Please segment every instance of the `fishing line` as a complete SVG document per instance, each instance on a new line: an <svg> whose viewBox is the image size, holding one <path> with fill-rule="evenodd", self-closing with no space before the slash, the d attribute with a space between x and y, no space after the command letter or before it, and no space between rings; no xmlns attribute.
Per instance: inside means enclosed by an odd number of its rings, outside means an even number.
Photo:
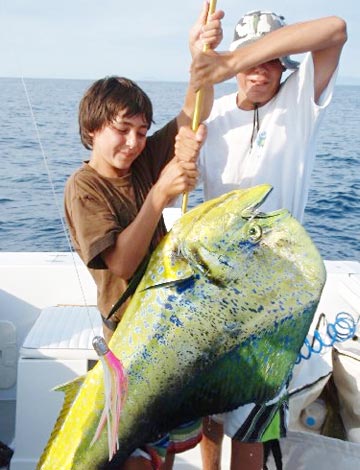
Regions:
<svg viewBox="0 0 360 470"><path fill-rule="evenodd" d="M106 423L107 426L107 434L109 459L110 461L119 448L118 435L118 430L122 408L127 392L127 375L122 363L113 353L109 348L104 338L96 334L80 275L75 259L74 253L68 232L57 197L54 184L47 157L40 134L39 129L28 90L24 78L23 73L20 73L22 83L35 132L45 166L49 183L52 191L53 197L72 259L81 293L89 322L93 335L92 345L98 356L103 369L104 389L104 395L105 401L103 411L93 438L91 445L98 439Z"/></svg>
<svg viewBox="0 0 360 470"><path fill-rule="evenodd" d="M92 345L98 356L103 369L104 390L105 404L98 425L90 445L91 447L99 438L105 425L107 426L107 433L109 460L113 457L119 448L118 431L123 404L126 397L128 384L126 372L121 362L109 348L104 338L96 334L92 320L78 269L75 260L74 252L72 248L69 235L62 215L50 169L47 156L44 149L32 104L24 78L21 75L21 79L27 100L36 134L47 173L48 178L59 215L64 233L69 247L87 314L90 325L93 335Z"/></svg>
<svg viewBox="0 0 360 470"><path fill-rule="evenodd" d="M117 432L120 419L120 413L127 389L127 381L126 374L121 363L118 359L109 349L106 344L104 339L96 334L80 275L76 262L70 239L58 201L52 176L40 134L39 129L26 83L21 69L19 74L25 95L38 142L47 174L48 180L52 191L53 197L72 259L91 330L93 335L93 346L98 355L104 371L104 382L105 404L103 412L94 439L96 440L102 430L105 423L107 422L108 431L109 461L118 448ZM19 63L21 58L19 54L15 54ZM0 11L3 6L3 2L0 2Z"/></svg>
<svg viewBox="0 0 360 470"><path fill-rule="evenodd" d="M314 332L312 343L306 337L295 364L299 364L303 360L309 360L313 354L319 354L324 351L325 348L332 348L335 343L343 342L352 338L355 336L359 318L356 322L354 318L350 313L344 312L339 312L336 316L335 321L332 323L326 321L325 314L321 313L318 323ZM326 326L326 331L324 336L319 332L320 322L324 322Z"/></svg>
<svg viewBox="0 0 360 470"><path fill-rule="evenodd" d="M71 244L70 237L67 230L55 190L55 187L48 162L48 158L45 151L40 134L39 127L37 122L29 92L24 77L22 59L21 54L17 52L13 44L10 43L10 48L13 48L13 56L17 59L15 64L18 71L16 74L20 77L22 85L26 98L33 126L35 131L38 144L41 152L47 175L47 176L51 189L56 208L59 216L63 232L65 236L67 245L68 245L80 289L82 299L86 310L93 336L96 336L94 325L90 315L89 306L87 302L85 293L78 268L76 262L73 249ZM2 0L0 2L0 12L4 13L5 9L4 6L5 2Z"/></svg>
<svg viewBox="0 0 360 470"><path fill-rule="evenodd" d="M24 77L21 74L21 80L27 101L38 144L40 148L48 179L58 213L66 240L71 255L77 278L81 293L86 310L93 336L96 337L96 334L93 322L90 315L89 306L87 302L85 293L78 268L76 262L69 235L63 218L55 187L48 162L48 158L44 149L41 138L38 124L33 109L33 107Z"/></svg>

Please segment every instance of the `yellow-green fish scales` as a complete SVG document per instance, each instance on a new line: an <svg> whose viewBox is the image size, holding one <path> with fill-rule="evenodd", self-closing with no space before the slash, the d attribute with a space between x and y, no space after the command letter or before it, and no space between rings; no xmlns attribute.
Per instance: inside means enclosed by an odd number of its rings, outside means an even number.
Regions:
<svg viewBox="0 0 360 470"><path fill-rule="evenodd" d="M154 440L178 425L199 417L230 410L249 402L263 403L276 396L287 380L312 320L325 280L325 269L320 256L303 227L283 209L266 215L255 211L271 190L268 184L247 189L238 190L203 204L184 215L174 226L155 251L133 298L109 345L127 370L129 381L128 393L121 418L119 434L120 450L109 463L106 427L97 442L90 447L103 407L103 372L100 363L87 374L81 386L76 382L64 387L66 394L64 407L38 465L38 470L85 470L118 468L138 446Z"/></svg>

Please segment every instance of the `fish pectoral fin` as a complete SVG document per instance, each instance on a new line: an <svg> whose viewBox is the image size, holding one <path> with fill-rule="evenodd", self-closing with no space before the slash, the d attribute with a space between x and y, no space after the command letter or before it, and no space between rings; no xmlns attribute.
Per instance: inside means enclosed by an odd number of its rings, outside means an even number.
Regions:
<svg viewBox="0 0 360 470"><path fill-rule="evenodd" d="M159 288L176 287L174 286L179 287L183 286L185 289L185 286L189 284L193 284L197 277L195 274L191 274L191 275L173 280L161 282L158 283L147 287L142 290L145 291L151 289Z"/></svg>
<svg viewBox="0 0 360 470"><path fill-rule="evenodd" d="M163 262L157 270L148 272L144 277L142 285L138 288L141 292L152 288L170 287L194 278L195 274L194 270L184 258L177 256L175 260L163 260Z"/></svg>

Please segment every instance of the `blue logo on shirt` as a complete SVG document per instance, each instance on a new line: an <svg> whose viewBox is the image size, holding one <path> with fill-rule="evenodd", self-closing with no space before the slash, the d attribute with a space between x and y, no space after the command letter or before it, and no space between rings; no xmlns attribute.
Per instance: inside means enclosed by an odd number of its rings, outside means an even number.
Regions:
<svg viewBox="0 0 360 470"><path fill-rule="evenodd" d="M256 140L256 145L259 147L263 147L266 139L266 131L261 131L263 132L258 133Z"/></svg>

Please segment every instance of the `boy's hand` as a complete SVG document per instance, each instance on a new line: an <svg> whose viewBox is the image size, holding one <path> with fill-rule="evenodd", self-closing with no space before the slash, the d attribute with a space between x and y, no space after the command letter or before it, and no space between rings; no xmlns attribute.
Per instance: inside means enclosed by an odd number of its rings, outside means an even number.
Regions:
<svg viewBox="0 0 360 470"><path fill-rule="evenodd" d="M224 16L224 12L221 10L216 10L209 18L207 23L207 18L209 7L208 1L204 1L201 13L198 19L191 29L189 36L189 45L192 57L194 57L198 52L202 51L204 45L208 45L210 49L215 49L220 44L223 37L221 22Z"/></svg>
<svg viewBox="0 0 360 470"><path fill-rule="evenodd" d="M196 162L198 158L200 149L204 142L206 138L207 133L207 129L204 124L200 124L196 132L193 131L190 127L186 126L182 126L179 131L175 139L175 152L174 159L184 162Z"/></svg>
<svg viewBox="0 0 360 470"><path fill-rule="evenodd" d="M196 133L188 127L181 127L176 138L175 147L175 153L174 157L165 167L162 171L158 180L154 187L158 197L165 200L165 206L169 204L171 200L183 193L192 191L196 187L198 175L197 161L200 149L206 137L206 126L201 124Z"/></svg>

